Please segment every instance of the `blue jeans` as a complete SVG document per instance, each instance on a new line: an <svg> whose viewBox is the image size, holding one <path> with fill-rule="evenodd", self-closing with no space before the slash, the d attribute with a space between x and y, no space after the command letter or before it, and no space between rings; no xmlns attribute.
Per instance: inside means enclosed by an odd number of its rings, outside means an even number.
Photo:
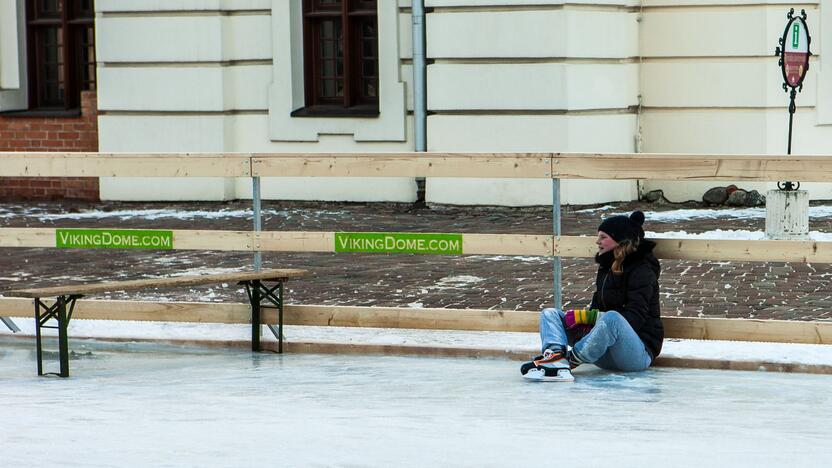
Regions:
<svg viewBox="0 0 832 468"><path fill-rule="evenodd" d="M542 310L540 317L540 330L542 349L566 350L567 344L571 346L576 357L586 363L591 363L603 369L622 371L641 371L646 369L650 366L652 359L644 344L623 316L615 311L608 311L599 318L592 330L577 342L573 343L569 342L564 321L564 311L552 308Z"/></svg>

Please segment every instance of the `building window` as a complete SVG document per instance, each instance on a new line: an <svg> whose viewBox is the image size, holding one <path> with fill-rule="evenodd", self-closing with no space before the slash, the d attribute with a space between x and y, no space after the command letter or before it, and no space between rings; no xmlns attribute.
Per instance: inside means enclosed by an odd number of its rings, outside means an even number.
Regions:
<svg viewBox="0 0 832 468"><path fill-rule="evenodd" d="M377 10L377 0L304 0L303 7L304 29L305 107L292 115L344 116L377 116L379 99Z"/></svg>
<svg viewBox="0 0 832 468"><path fill-rule="evenodd" d="M26 5L27 24L28 56L29 109L58 110L80 109L80 93L84 90L96 90L96 82L94 36L94 0L27 0Z"/></svg>

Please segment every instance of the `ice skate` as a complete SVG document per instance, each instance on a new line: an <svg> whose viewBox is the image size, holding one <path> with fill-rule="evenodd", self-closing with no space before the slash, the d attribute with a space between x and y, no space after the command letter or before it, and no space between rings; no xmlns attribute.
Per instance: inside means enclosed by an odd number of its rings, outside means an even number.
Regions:
<svg viewBox="0 0 832 468"><path fill-rule="evenodd" d="M541 382L573 382L574 378L571 373L569 362L563 353L559 351L554 351L547 349L542 356L539 356L532 361L525 363L521 366L521 372L524 378L530 381Z"/></svg>

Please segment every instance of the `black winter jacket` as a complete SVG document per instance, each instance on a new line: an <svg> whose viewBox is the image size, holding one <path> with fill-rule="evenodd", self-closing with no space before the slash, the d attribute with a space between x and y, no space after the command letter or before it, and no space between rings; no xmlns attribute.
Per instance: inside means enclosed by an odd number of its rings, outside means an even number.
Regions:
<svg viewBox="0 0 832 468"><path fill-rule="evenodd" d="M614 257L612 251L596 256L596 261L599 265L596 281L596 289L590 307L604 311L617 311L623 316L645 344L655 360L661 351L664 334L663 325L660 318L660 308L658 278L661 269L658 261L652 252L655 246L654 242L642 240L637 251L628 255L624 260L622 274L616 274L610 271Z"/></svg>

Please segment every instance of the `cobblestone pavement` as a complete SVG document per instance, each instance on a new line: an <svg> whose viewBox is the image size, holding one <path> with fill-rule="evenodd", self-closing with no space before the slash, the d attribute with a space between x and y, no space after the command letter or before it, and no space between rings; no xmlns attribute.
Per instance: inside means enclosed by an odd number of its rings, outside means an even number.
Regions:
<svg viewBox="0 0 832 468"><path fill-rule="evenodd" d="M308 253L263 253L263 267L289 267L310 269L311 277L289 283L290 302L306 304L536 310L552 303L552 261L544 257L383 255ZM832 266L823 264L673 261L664 259L661 281L663 315L802 320L832 320L832 294L828 285ZM455 207L442 206L418 209L404 204L369 204L264 202L263 230L314 231L401 231L434 232L539 234L552 233L551 208ZM15 288L104 279L129 279L212 270L237 269L251 266L252 254L236 252L99 250L69 250L26 248L0 248L0 292ZM250 210L250 201L183 203L65 202L48 204L0 203L0 227L59 227L251 230L251 215L225 216L214 219L210 216ZM702 207L695 204L667 205L636 202L612 204L612 208L564 207L562 225L563 235L593 235L602 216L639 209L652 212ZM242 301L243 296L235 284L221 287L149 291L115 294L98 298L155 300ZM596 267L591 259L563 259L564 300L577 306L588 304ZM743 219L691 219L667 222L647 221L646 229L656 232L685 231L694 233L717 229L764 230L764 218ZM163 216L153 219L118 215L124 210L174 210L193 215L184 219ZM95 209L111 212L108 218L70 219L54 214L84 212ZM810 218L810 229L832 233L832 218Z"/></svg>

